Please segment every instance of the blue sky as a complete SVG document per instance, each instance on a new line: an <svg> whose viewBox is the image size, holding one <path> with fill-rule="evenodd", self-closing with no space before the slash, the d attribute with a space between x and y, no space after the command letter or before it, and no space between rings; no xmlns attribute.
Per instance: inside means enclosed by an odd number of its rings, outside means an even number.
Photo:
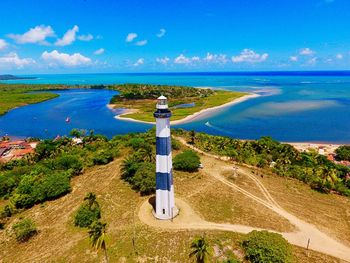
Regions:
<svg viewBox="0 0 350 263"><path fill-rule="evenodd" d="M42 0L30 1L2 0L0 4L0 73L26 74L37 73L159 72L188 71L292 70L329 70L350 69L350 1L346 0L205 0L172 1L168 0L127 0L123 1L103 0Z"/></svg>

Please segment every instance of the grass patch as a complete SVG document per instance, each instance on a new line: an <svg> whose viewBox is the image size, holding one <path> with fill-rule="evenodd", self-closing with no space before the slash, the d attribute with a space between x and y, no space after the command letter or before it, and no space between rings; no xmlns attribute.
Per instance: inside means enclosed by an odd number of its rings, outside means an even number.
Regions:
<svg viewBox="0 0 350 263"><path fill-rule="evenodd" d="M0 84L0 116L5 114L10 110L14 108L37 103L52 99L58 97L59 95L50 92L30 93L36 91L50 91L56 89L66 89L69 87L54 85L41 85L37 84L33 85L23 84Z"/></svg>

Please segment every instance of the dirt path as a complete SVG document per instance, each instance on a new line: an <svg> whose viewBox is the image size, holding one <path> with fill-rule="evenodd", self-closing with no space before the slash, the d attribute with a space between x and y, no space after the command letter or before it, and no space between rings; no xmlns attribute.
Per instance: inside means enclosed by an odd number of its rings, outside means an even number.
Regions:
<svg viewBox="0 0 350 263"><path fill-rule="evenodd" d="M293 232L285 232L281 233L290 243L304 248L310 238L310 249L339 258L346 261L350 262L350 248L317 229L317 227L302 220L283 209L274 199L264 185L256 178L244 169L240 168L236 169L238 173L247 176L254 181L262 193L265 199L260 198L231 182L221 175L223 171L232 169L232 164L227 162L223 162L228 159L204 152L186 143L185 139L179 138L175 138L183 144L192 149L204 155L201 160L204 166L204 170L207 174L226 185L252 199L270 209L282 217L287 219L292 224L296 227L297 231ZM263 230L258 228L234 224L220 224L206 221L198 216L187 203L177 198L176 202L181 211L179 216L172 221L161 221L154 219L151 213L151 208L147 202L142 204L139 211L140 220L149 225L156 227L171 229L192 229L215 230L221 230L238 232L243 233L248 233L253 230ZM211 157L223 161L218 161L212 162Z"/></svg>

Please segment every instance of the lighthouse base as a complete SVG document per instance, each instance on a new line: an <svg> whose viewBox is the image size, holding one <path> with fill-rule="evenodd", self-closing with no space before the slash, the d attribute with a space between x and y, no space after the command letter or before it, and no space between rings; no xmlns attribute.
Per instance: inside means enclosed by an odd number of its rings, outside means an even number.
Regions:
<svg viewBox="0 0 350 263"><path fill-rule="evenodd" d="M158 219L161 220L170 220L176 217L179 213L179 209L175 206L175 208L174 206L170 215L164 214L160 214L160 215L156 213L156 212L153 208L152 212L153 216Z"/></svg>

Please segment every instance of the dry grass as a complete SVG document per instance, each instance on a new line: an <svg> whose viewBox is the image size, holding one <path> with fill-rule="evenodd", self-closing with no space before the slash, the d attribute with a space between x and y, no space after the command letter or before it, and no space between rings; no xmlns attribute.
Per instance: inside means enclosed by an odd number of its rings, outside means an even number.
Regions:
<svg viewBox="0 0 350 263"><path fill-rule="evenodd" d="M85 194L90 191L96 193L102 209L102 220L108 223L108 254L111 262L191 262L188 257L190 251L189 244L194 237L202 235L204 231L162 231L143 225L134 214L135 209L146 199L133 192L128 185L120 180L119 172L120 160L116 160L108 165L91 168L82 175L72 179L73 192L59 199L47 202L43 205L38 205L12 218L4 231L0 231L0 262L102 262L103 253L96 251L90 247L87 234L87 230L74 227L72 223L74 214L81 203ZM197 203L205 207L206 192L210 206L215 205L214 189L218 190L218 185L213 184L211 180L202 174L196 174L176 173L175 187L178 194L182 196L194 195L187 197L193 204ZM12 224L20 217L29 217L34 219L40 232L34 238L23 244L18 244L10 230ZM239 252L239 241L244 235L217 231L206 231L206 235L212 244L217 244L221 247L223 242ZM220 187L225 193L225 198L216 200L223 202L228 198L233 208L245 205L247 201L234 195L227 194L224 188ZM248 213L252 213L252 217L261 217L261 222L268 222L262 218L269 218L269 214L260 209L258 216L253 205L250 211L239 211L244 219L250 221ZM312 258L320 260L316 262L338 262L327 256L312 252ZM295 253L298 258L299 262L313 262L308 261L302 249L296 248ZM134 251L132 240L134 229L136 246ZM203 191L195 192L198 186L204 187ZM216 212L221 213L220 209Z"/></svg>
<svg viewBox="0 0 350 263"><path fill-rule="evenodd" d="M295 179L282 178L274 175L266 175L261 181L269 190L272 195L281 206L288 211L298 216L299 218L315 225L321 230L338 239L350 246L350 200L349 198L333 194L323 194L310 189L310 187Z"/></svg>

